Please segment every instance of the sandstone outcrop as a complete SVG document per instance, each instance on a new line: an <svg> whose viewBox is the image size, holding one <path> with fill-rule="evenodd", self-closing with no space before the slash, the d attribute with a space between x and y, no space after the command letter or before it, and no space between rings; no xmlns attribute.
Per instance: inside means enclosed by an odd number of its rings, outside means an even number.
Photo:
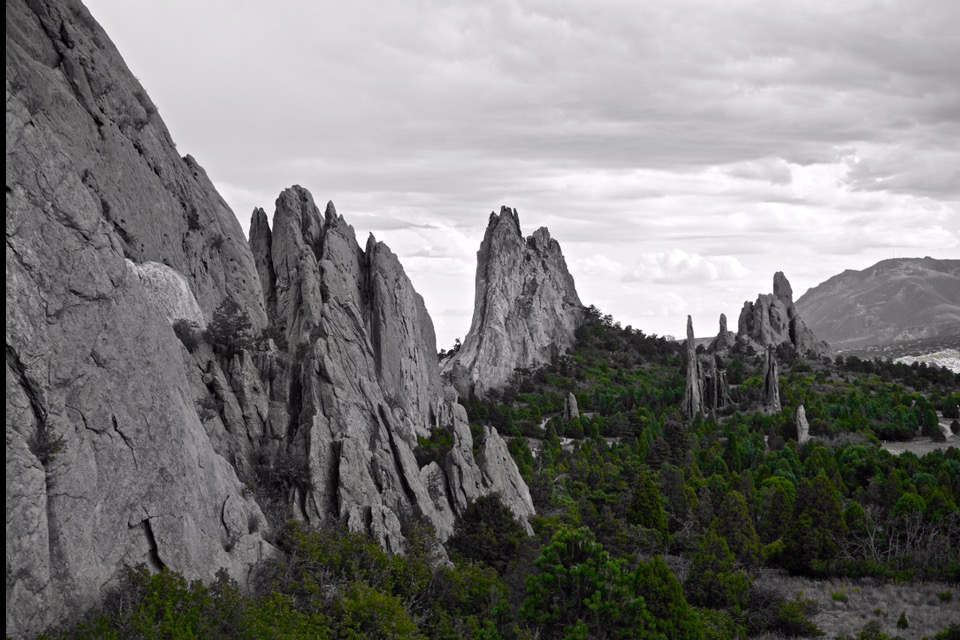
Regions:
<svg viewBox="0 0 960 640"><path fill-rule="evenodd" d="M773 346L768 346L766 350L764 358L762 375L763 385L763 401L765 410L772 414L779 413L782 409L779 393L779 368Z"/></svg>
<svg viewBox="0 0 960 640"><path fill-rule="evenodd" d="M726 370L722 368L719 359L710 353L701 355L699 365L701 380L701 387L703 395L703 408L708 412L715 412L733 403L729 391Z"/></svg>
<svg viewBox="0 0 960 640"><path fill-rule="evenodd" d="M696 346L692 321L692 317L688 315L686 332L687 336L686 343L687 369L685 391L682 407L682 411L687 418L692 420L697 414L703 414L703 400L702 377L699 360L696 350Z"/></svg>
<svg viewBox="0 0 960 640"><path fill-rule="evenodd" d="M810 438L809 430L810 430L806 417L804 405L801 404L797 409L796 420L798 435L797 443L801 445L808 441Z"/></svg>
<svg viewBox="0 0 960 640"><path fill-rule="evenodd" d="M153 105L108 38L79 2L51 0L41 3L7 2L6 77L6 339L6 633L24 637L96 603L124 566L144 562L153 568L168 567L190 578L209 578L222 566L243 582L250 567L271 549L249 523L264 519L259 506L247 497L231 463L217 452L194 405L194 388L184 370L185 352L169 324L172 318L207 319L226 295L243 302L257 328L266 322L257 272L237 221L192 157L181 158Z"/></svg>
<svg viewBox="0 0 960 640"><path fill-rule="evenodd" d="M752 342L762 348L770 346L777 347L783 344L790 344L800 355L818 357L830 355L831 351L828 344L818 339L802 320L793 301L793 294L791 286L782 272L777 272L774 277L772 294L760 294L755 302L745 301L738 322L737 340Z"/></svg>
<svg viewBox="0 0 960 640"><path fill-rule="evenodd" d="M548 363L573 345L575 331L582 320L582 306L558 242L551 238L547 228L540 228L531 236L523 238L517 212L504 206L499 214L492 213L477 256L475 303L471 326L460 350L444 364L444 373L457 387L461 394L483 396L487 390L504 385L512 379L516 368L529 368Z"/></svg>
<svg viewBox="0 0 960 640"><path fill-rule="evenodd" d="M709 351L720 351L728 349L734 345L737 336L732 332L728 330L726 314L721 313L719 320L719 330L718 334L710 344L708 348Z"/></svg>
<svg viewBox="0 0 960 640"><path fill-rule="evenodd" d="M563 421L568 423L572 420L581 418L576 397L572 392L568 392L564 400Z"/></svg>
<svg viewBox="0 0 960 640"><path fill-rule="evenodd" d="M284 191L277 201L272 233L266 226L261 209L254 212L250 242L261 275L273 273L274 282L264 282L264 291L275 291L275 302L267 302L267 315L283 328L296 354L293 381L297 403L290 402L291 429L282 446L304 454L308 481L296 489L293 501L298 516L316 524L343 518L351 529L371 532L387 550L403 551L402 519L416 514L429 520L443 541L453 532L454 518L479 496L496 491L525 524L533 503L514 463L500 454L502 440L493 430L478 461L473 454L474 445L464 408L456 403L456 393L445 393L440 380L433 324L422 302L390 248L370 236L364 249L358 243L353 229L329 202L322 217L307 190L296 186ZM415 457L418 437L427 437L433 428L450 430L454 444L442 467L433 462L420 469Z"/></svg>
<svg viewBox="0 0 960 640"><path fill-rule="evenodd" d="M488 429L477 458L465 411L440 381L432 322L390 249L370 238L364 250L331 204L322 216L305 189L288 189L279 197L272 231L264 211L255 211L249 247L234 216L193 158L180 157L154 106L103 31L78 1L12 2L7 3L6 390L6 634L27 637L99 603L124 568L141 562L207 581L223 566L243 584L253 564L277 551L263 539L271 522L247 486L260 482L260 469L282 461L302 474L283 485L294 514L315 524L338 518L377 537L386 549L403 551L402 519L425 516L445 539L469 500L496 491L522 521L534 513L529 493L496 430ZM205 325L228 297L249 314L254 339L266 327L289 343L286 353L272 349L273 341L246 341L244 348L227 352L171 327L177 319ZM419 467L413 451L433 427L452 431L456 445L444 461ZM531 241L547 268L557 267L545 231Z"/></svg>
<svg viewBox="0 0 960 640"><path fill-rule="evenodd" d="M682 408L684 415L691 420L698 414L705 415L715 412L732 403L725 371L720 365L718 358L711 352L701 354L697 353L691 316L688 316L686 345L687 365L685 392ZM721 328L726 320L721 315Z"/></svg>

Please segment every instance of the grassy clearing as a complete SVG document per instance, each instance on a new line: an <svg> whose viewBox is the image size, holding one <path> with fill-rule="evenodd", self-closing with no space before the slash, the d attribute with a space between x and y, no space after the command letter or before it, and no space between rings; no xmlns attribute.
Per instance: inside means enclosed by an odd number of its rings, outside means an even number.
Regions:
<svg viewBox="0 0 960 640"><path fill-rule="evenodd" d="M933 637L952 623L960 623L960 586L943 583L898 584L836 579L818 581L800 578L785 578L792 593L802 593L803 597L815 600L820 606L820 611L813 619L816 625L825 632L825 638L834 638L843 633L854 635L873 619L880 622L885 633L892 637L899 636L907 640ZM897 628L901 614L905 615L908 628Z"/></svg>

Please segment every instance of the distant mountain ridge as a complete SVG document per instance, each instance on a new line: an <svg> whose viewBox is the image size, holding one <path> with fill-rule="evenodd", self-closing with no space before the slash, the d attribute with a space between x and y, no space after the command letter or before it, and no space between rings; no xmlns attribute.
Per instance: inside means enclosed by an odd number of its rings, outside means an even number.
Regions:
<svg viewBox="0 0 960 640"><path fill-rule="evenodd" d="M847 270L808 290L797 302L797 307L810 328L821 338L840 350L876 345L891 344L917 339L957 335L960 341L960 260L945 260L926 257L887 259L861 271Z"/></svg>

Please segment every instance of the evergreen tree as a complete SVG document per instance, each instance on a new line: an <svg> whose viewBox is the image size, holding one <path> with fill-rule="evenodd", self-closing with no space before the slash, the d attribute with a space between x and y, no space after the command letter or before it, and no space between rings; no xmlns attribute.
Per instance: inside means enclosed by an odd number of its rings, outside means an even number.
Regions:
<svg viewBox="0 0 960 640"><path fill-rule="evenodd" d="M784 564L792 572L811 575L824 575L828 572L829 564L837 555L839 551L838 541L846 535L846 527L844 523L842 507L834 486L824 473L820 473L811 480L803 479L794 507L792 521L784 536Z"/></svg>
<svg viewBox="0 0 960 640"><path fill-rule="evenodd" d="M638 476L627 512L627 519L632 524L636 524L649 529L654 529L664 534L668 533L668 521L666 512L658 485L650 472L645 470Z"/></svg>
<svg viewBox="0 0 960 640"><path fill-rule="evenodd" d="M502 501L498 495L493 494L480 497L470 504L455 524L454 533L449 540L450 549L469 559L485 563L502 574L511 561L517 557L526 537L526 533L521 525L514 517L512 512Z"/></svg>
<svg viewBox="0 0 960 640"><path fill-rule="evenodd" d="M745 500L739 492L733 491L725 496L716 514L715 524L718 532L726 541L732 553L742 562L749 565L758 564L760 557L759 539Z"/></svg>
<svg viewBox="0 0 960 640"><path fill-rule="evenodd" d="M693 560L692 565L684 586L689 601L695 605L712 608L729 608L739 611L746 605L750 582L746 573L735 568L735 559L726 542L712 527L706 533Z"/></svg>

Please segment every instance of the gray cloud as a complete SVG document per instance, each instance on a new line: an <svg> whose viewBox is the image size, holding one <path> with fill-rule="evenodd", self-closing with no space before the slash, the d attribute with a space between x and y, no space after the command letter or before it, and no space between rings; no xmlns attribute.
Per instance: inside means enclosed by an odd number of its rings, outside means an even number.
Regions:
<svg viewBox="0 0 960 640"><path fill-rule="evenodd" d="M960 256L960 41L955 34L960 8L953 0L836 2L802 1L781 8L762 0L725 3L706 0L642 3L626 0L494 0L482 3L295 2L92 0L88 3L149 91L183 153L191 153L204 165L245 226L254 205L270 210L279 190L296 182L310 188L318 201L333 200L362 237L371 230L395 250L434 313L441 345L464 333L471 302L474 258L489 211L507 205L519 208L525 232L546 224L563 246L583 297L642 328L680 334L685 313L706 314L710 331L718 312L735 313L743 299L769 289L773 271L785 269L799 292L846 268L862 268L893 253Z"/></svg>

